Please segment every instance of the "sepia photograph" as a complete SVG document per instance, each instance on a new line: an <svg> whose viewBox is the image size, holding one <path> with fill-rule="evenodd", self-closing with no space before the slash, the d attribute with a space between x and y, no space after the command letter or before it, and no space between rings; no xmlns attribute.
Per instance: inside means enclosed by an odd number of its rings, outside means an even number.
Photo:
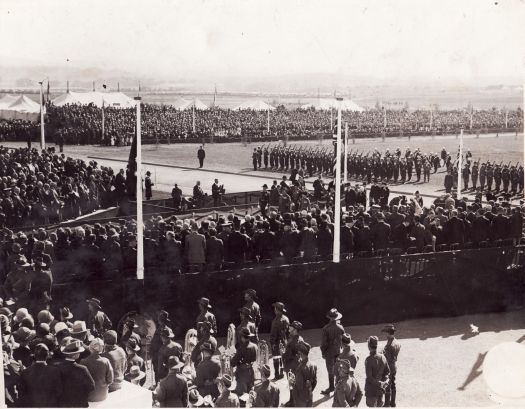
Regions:
<svg viewBox="0 0 525 409"><path fill-rule="evenodd" d="M3 375L0 379L0 408L305 407L525 407L525 223L524 168L525 0L89 0L0 0L0 340Z"/></svg>

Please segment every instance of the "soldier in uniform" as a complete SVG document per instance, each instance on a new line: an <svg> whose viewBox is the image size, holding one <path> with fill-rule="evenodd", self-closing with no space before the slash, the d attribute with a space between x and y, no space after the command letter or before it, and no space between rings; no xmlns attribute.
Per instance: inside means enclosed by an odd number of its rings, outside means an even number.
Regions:
<svg viewBox="0 0 525 409"><path fill-rule="evenodd" d="M243 327L240 332L240 341L235 354L231 360L231 366L236 368L235 377L237 384L236 392L239 396L250 391L254 385L255 377L253 365L257 358L257 353L258 347L250 339L254 336L249 327Z"/></svg>
<svg viewBox="0 0 525 409"><path fill-rule="evenodd" d="M303 326L299 321L293 321L290 326L290 335L285 351L282 356L284 368L284 372L288 375L291 371L292 375L295 371L299 363L299 357L297 345L305 340L300 336L299 331L301 331ZM294 405L292 400L292 396L290 394L290 401L283 406L289 407L293 407Z"/></svg>
<svg viewBox="0 0 525 409"><path fill-rule="evenodd" d="M480 188L483 193L484 189L486 181L487 166L486 163L482 163L479 172Z"/></svg>
<svg viewBox="0 0 525 409"><path fill-rule="evenodd" d="M170 368L169 363L169 358L173 356L177 356L180 360L182 358L183 350L180 344L173 341L174 337L174 333L169 327L165 327L160 334L162 342L158 355L158 380L162 379L167 376Z"/></svg>
<svg viewBox="0 0 525 409"><path fill-rule="evenodd" d="M252 407L258 407L262 408L271 407L279 407L280 397L280 391L274 382L269 380L271 374L271 370L269 365L263 365L260 371L261 373L261 383L255 387L253 392L251 392L254 401Z"/></svg>
<svg viewBox="0 0 525 409"><path fill-rule="evenodd" d="M342 359L347 360L350 362L352 368L355 369L359 358L355 349L355 342L351 338L350 334L345 333L342 337L342 353L338 356L338 360Z"/></svg>
<svg viewBox="0 0 525 409"><path fill-rule="evenodd" d="M262 186L263 190L260 195L259 200L259 204L262 217L266 217L266 209L269 203L270 196L268 190L267 192L268 187L266 183Z"/></svg>
<svg viewBox="0 0 525 409"><path fill-rule="evenodd" d="M184 365L177 356L170 356L167 364L169 371L166 377L160 381L153 394L155 400L156 400L160 403L160 407L188 407L188 387L186 379L180 372L181 369Z"/></svg>
<svg viewBox="0 0 525 409"><path fill-rule="evenodd" d="M146 172L145 185L145 194L146 200L150 200L152 197L152 188L154 185L151 180L151 172L149 171Z"/></svg>
<svg viewBox="0 0 525 409"><path fill-rule="evenodd" d="M255 325L255 340L258 341L258 329L261 323L261 319L260 306L255 300L257 297L257 292L253 289L248 289L244 291L244 297L245 303L244 307L246 307L249 311Z"/></svg>
<svg viewBox="0 0 525 409"><path fill-rule="evenodd" d="M406 162L405 158L402 158L400 161L399 167L401 180L401 183L405 183L407 174L407 169Z"/></svg>
<svg viewBox="0 0 525 409"><path fill-rule="evenodd" d="M251 333L255 334L255 328L256 330L255 324L251 315L249 308L245 307L241 307L239 310L240 318L240 322L236 329L236 348L242 340L242 333L243 329L247 328Z"/></svg>
<svg viewBox="0 0 525 409"><path fill-rule="evenodd" d="M383 354L387 361L390 372L389 381L385 394L385 398L384 407L396 407L396 385L395 381L397 369L396 363L401 346L395 337L396 328L393 324L389 324L381 330L387 334L387 343L383 349Z"/></svg>
<svg viewBox="0 0 525 409"><path fill-rule="evenodd" d="M297 347L299 355L299 363L294 374L294 378L290 381L291 397L295 407L313 407L313 391L317 384L317 369L316 365L309 361L308 357L311 347L309 344L303 341L298 344Z"/></svg>
<svg viewBox="0 0 525 409"><path fill-rule="evenodd" d="M494 171L493 174L495 185L495 189L498 193L500 190L502 178L502 170L500 165L495 165Z"/></svg>
<svg viewBox="0 0 525 409"><path fill-rule="evenodd" d="M150 346L150 350L152 363L156 382L160 380L158 373L158 357L160 349L162 346L162 342L161 335L163 331L171 321L169 319L169 315L167 311L162 310L158 313L157 320L157 326L154 334L151 341Z"/></svg>
<svg viewBox="0 0 525 409"><path fill-rule="evenodd" d="M365 360L366 379L365 386L366 405L369 407L383 407L383 396L389 383L389 374L390 372L387 361L384 355L377 352L378 338L372 335L368 340L368 348L370 352L369 356Z"/></svg>
<svg viewBox="0 0 525 409"><path fill-rule="evenodd" d="M197 345L194 350L199 350L202 359L196 366L196 373L195 384L199 393L203 396L211 395L214 400L219 396L219 391L215 379L220 375L221 366L216 356L213 356L214 352L214 346L209 342L205 342L200 345Z"/></svg>
<svg viewBox="0 0 525 409"><path fill-rule="evenodd" d="M335 386L334 382L335 372L334 374L335 363L337 358L341 352L342 337L345 332L345 330L340 323L340 319L342 318L342 314L338 312L336 308L332 308L327 314L327 318L330 320L328 324L323 327L322 332L321 350L323 359L325 359L327 371L328 373L329 387L320 393L327 395L334 391Z"/></svg>
<svg viewBox="0 0 525 409"><path fill-rule="evenodd" d="M274 379L283 379L282 354L288 341L289 333L289 320L286 315L286 310L284 304L281 302L276 302L271 305L274 309L275 317L272 322L270 336L270 345L273 357L274 373Z"/></svg>
<svg viewBox="0 0 525 409"><path fill-rule="evenodd" d="M196 366L202 358L201 351L202 345L206 343L211 345L212 351L212 355L217 349L217 342L216 338L212 334L214 333L212 328L212 324L208 321L205 321L197 323L197 335L198 341L191 353L191 360Z"/></svg>
<svg viewBox="0 0 525 409"><path fill-rule="evenodd" d="M462 172L463 184L463 190L468 190L468 188L470 177L470 172L471 174L470 168L468 163L466 163L463 168Z"/></svg>
<svg viewBox="0 0 525 409"><path fill-rule="evenodd" d="M354 376L354 369L348 360L339 360L337 369L338 375L338 380L335 389L334 398L332 407L357 407L362 399L362 392L358 383Z"/></svg>
<svg viewBox="0 0 525 409"><path fill-rule="evenodd" d="M428 159L425 159L423 166L424 178L424 182L429 182L430 180L431 163L430 162Z"/></svg>
<svg viewBox="0 0 525 409"><path fill-rule="evenodd" d="M518 191L518 186L519 178L518 171L516 168L516 166L512 166L510 172L511 194L512 193L517 193Z"/></svg>
<svg viewBox="0 0 525 409"><path fill-rule="evenodd" d="M494 170L489 161L487 164L486 176L487 178L487 190L490 191L492 190L492 186L494 173Z"/></svg>
<svg viewBox="0 0 525 409"><path fill-rule="evenodd" d="M478 174L478 168L479 162L474 162L473 165L471 172L472 186L473 190L476 190L477 188Z"/></svg>
<svg viewBox="0 0 525 409"><path fill-rule="evenodd" d="M257 167L260 169L262 165L262 156L263 154L262 149L263 148L259 147L257 149Z"/></svg>
<svg viewBox="0 0 525 409"><path fill-rule="evenodd" d="M256 148L255 147L252 154L252 158L253 170L256 171L257 169L258 157L258 153Z"/></svg>
<svg viewBox="0 0 525 409"><path fill-rule="evenodd" d="M520 166L518 170L518 188L521 193L524 189L524 170L523 166Z"/></svg>
<svg viewBox="0 0 525 409"><path fill-rule="evenodd" d="M232 379L229 375L225 374L217 378L216 382L218 386L219 396L215 402L214 406L218 408L225 407L240 407L239 399L235 392L236 386Z"/></svg>
<svg viewBox="0 0 525 409"><path fill-rule="evenodd" d="M503 170L501 172L501 178L503 182L503 191L506 193L508 193L509 188L510 176L510 171L508 167L508 165L504 165L503 168Z"/></svg>
<svg viewBox="0 0 525 409"><path fill-rule="evenodd" d="M264 166L266 170L268 167L269 154L268 147L265 147L263 151L263 156Z"/></svg>
<svg viewBox="0 0 525 409"><path fill-rule="evenodd" d="M407 181L411 181L413 168L413 160L410 154L410 152L408 152L408 156L406 157L407 161Z"/></svg>
<svg viewBox="0 0 525 409"><path fill-rule="evenodd" d="M201 322L207 321L210 322L213 333L217 335L217 328L216 319L213 313L209 311L212 307L208 298L202 297L197 300L199 307L200 312L196 320L197 325Z"/></svg>
<svg viewBox="0 0 525 409"><path fill-rule="evenodd" d="M420 180L422 167L421 160L418 158L416 158L414 166L415 166L416 176L417 177L416 182L419 182Z"/></svg>

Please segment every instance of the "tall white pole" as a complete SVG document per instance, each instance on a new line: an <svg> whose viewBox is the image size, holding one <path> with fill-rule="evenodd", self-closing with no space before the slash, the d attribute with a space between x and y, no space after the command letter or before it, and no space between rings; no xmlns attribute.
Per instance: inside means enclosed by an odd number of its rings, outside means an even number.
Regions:
<svg viewBox="0 0 525 409"><path fill-rule="evenodd" d="M143 243L143 217L142 194L142 170L141 147L141 97L135 97L137 106L136 115L136 191L137 213L137 279L144 279L144 257L143 250L144 252Z"/></svg>
<svg viewBox="0 0 525 409"><path fill-rule="evenodd" d="M460 145L459 149L458 170L457 191L458 200L461 194L461 190L462 170L462 162L463 142L463 128L461 128L460 133Z"/></svg>
<svg viewBox="0 0 525 409"><path fill-rule="evenodd" d="M384 125L385 130L387 126L387 124L386 109L387 108L383 107Z"/></svg>
<svg viewBox="0 0 525 409"><path fill-rule="evenodd" d="M348 124L349 123L345 122L345 133L344 152L344 183L346 184L348 180L348 130Z"/></svg>
<svg viewBox="0 0 525 409"><path fill-rule="evenodd" d="M105 129L105 120L104 103L104 99L102 99L102 122L101 127L102 137L101 142L104 143Z"/></svg>
<svg viewBox="0 0 525 409"><path fill-rule="evenodd" d="M41 124L40 128L41 132L40 139L40 146L41 150L45 150L45 130L44 117L44 113L45 107L43 101L43 82L44 81L40 82L40 120Z"/></svg>
<svg viewBox="0 0 525 409"><path fill-rule="evenodd" d="M270 110L268 105L267 114L267 132L269 135L270 131Z"/></svg>
<svg viewBox="0 0 525 409"><path fill-rule="evenodd" d="M342 123L341 114L341 106L342 98L337 98L338 104L337 130L336 151L336 160L335 183L335 193L334 216L334 233L333 256L333 263L340 263L340 237L341 215L341 132L341 127Z"/></svg>

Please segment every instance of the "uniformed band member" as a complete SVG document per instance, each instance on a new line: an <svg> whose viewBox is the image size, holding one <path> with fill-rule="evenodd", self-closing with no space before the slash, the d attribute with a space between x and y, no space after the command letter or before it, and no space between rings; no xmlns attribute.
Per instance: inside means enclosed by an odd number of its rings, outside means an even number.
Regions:
<svg viewBox="0 0 525 409"><path fill-rule="evenodd" d="M253 365L257 358L257 345L250 341L254 334L246 327L241 329L240 336L240 342L234 355L231 360L231 366L236 368L235 378L237 385L236 391L239 396L250 391L254 385L255 377Z"/></svg>
<svg viewBox="0 0 525 409"><path fill-rule="evenodd" d="M102 311L101 302L98 298L91 298L86 301L88 306L89 312L87 322L87 328L94 337L102 338L103 334L108 330L112 328L112 323L108 316Z"/></svg>
<svg viewBox="0 0 525 409"><path fill-rule="evenodd" d="M191 353L191 360L196 366L202 358L201 353L201 346L205 343L209 343L212 348L212 354L214 354L217 349L217 339L211 334L215 334L213 330L212 325L209 321L204 321L197 323L197 337L198 341Z"/></svg>
<svg viewBox="0 0 525 409"><path fill-rule="evenodd" d="M369 407L379 407L383 406L383 399L386 388L388 387L390 370L386 359L384 355L377 352L378 338L372 335L368 340L368 347L370 354L365 360L365 368L366 376L365 389L366 405Z"/></svg>
<svg viewBox="0 0 525 409"><path fill-rule="evenodd" d="M261 317L260 308L259 304L255 301L257 298L257 292L253 289L248 289L244 291L244 298L245 302L244 307L248 308L251 317L255 325L255 341L258 341L258 331L261 321Z"/></svg>
<svg viewBox="0 0 525 409"><path fill-rule="evenodd" d="M247 328L249 332L255 335L256 328L252 318L250 309L246 307L241 307L239 310L240 318L240 322L236 329L236 339L235 343L236 347L241 343L242 337L242 329Z"/></svg>
<svg viewBox="0 0 525 409"><path fill-rule="evenodd" d="M221 366L217 357L213 356L214 348L210 342L205 342L198 347L196 345L195 349L198 348L201 355L201 361L197 364L195 372L196 372L195 384L199 393L203 396L211 395L214 400L219 396L219 390L217 386L216 379L220 375Z"/></svg>
<svg viewBox="0 0 525 409"><path fill-rule="evenodd" d="M344 359L342 360L338 360L337 370L338 380L335 389L334 398L332 407L357 407L362 399L362 392L358 383L354 376L354 369L351 365L350 361Z"/></svg>
<svg viewBox="0 0 525 409"><path fill-rule="evenodd" d="M177 356L180 360L182 359L183 349L180 344L176 343L173 339L175 338L173 331L169 327L165 327L160 334L162 342L158 355L158 380L160 380L167 376L170 368L169 365L169 358L173 356Z"/></svg>
<svg viewBox="0 0 525 409"><path fill-rule="evenodd" d="M145 194L146 200L150 200L152 197L152 188L154 185L154 184L151 180L151 172L149 171L146 172L145 185Z"/></svg>
<svg viewBox="0 0 525 409"><path fill-rule="evenodd" d="M397 359L401 346L395 336L396 329L393 324L389 324L382 329L382 332L386 333L387 338L387 342L383 350L383 354L387 361L390 371L389 382L385 394L385 398L384 407L396 407L396 382L395 384L397 369Z"/></svg>
<svg viewBox="0 0 525 409"><path fill-rule="evenodd" d="M309 354L311 347L308 343L301 341L297 346L299 357L299 363L295 371L294 376L290 381L290 387L291 399L295 407L313 407L313 391L317 384L317 369L316 365L309 361Z"/></svg>
<svg viewBox="0 0 525 409"><path fill-rule="evenodd" d="M323 394L329 394L334 391L335 387L334 380L335 373L334 371L336 359L341 354L342 337L345 332L345 330L340 323L340 319L342 318L342 314L338 312L336 308L332 308L326 315L330 322L322 328L321 350L323 359L325 359L327 371L328 373L329 387L321 392Z"/></svg>
<svg viewBox="0 0 525 409"><path fill-rule="evenodd" d="M273 357L274 373L274 379L279 379L283 378L282 354L284 353L286 344L287 344L289 335L289 319L285 314L287 312L283 303L281 302L276 302L271 305L274 309L275 317L272 322L270 336L270 345Z"/></svg>
<svg viewBox="0 0 525 409"><path fill-rule="evenodd" d="M270 381L271 371L270 366L265 364L260 370L261 376L261 383L255 387L251 393L250 391L251 399L253 402L252 407L279 407L280 397L280 391L274 382Z"/></svg>
<svg viewBox="0 0 525 409"><path fill-rule="evenodd" d="M199 307L200 312L196 319L196 324L206 321L210 322L213 333L216 334L217 332L217 327L215 315L210 311L212 307L208 298L202 297L197 300Z"/></svg>
<svg viewBox="0 0 525 409"><path fill-rule="evenodd" d="M188 387L187 380L181 375L180 370L184 365L177 356L170 356L167 363L169 370L167 376L162 379L157 386L153 394L154 399L158 401L161 407L188 407Z"/></svg>
<svg viewBox="0 0 525 409"><path fill-rule="evenodd" d="M229 375L225 374L217 378L216 382L217 382L219 392L219 396L215 402L214 406L218 408L223 407L240 407L239 399L237 395L234 391L236 390L236 386L232 379Z"/></svg>
<svg viewBox="0 0 525 409"><path fill-rule="evenodd" d="M150 349L151 357L155 379L157 383L160 379L158 373L158 357L160 349L162 346L162 340L161 335L163 331L171 322L169 318L169 312L162 310L157 314L157 324L156 329L151 341L150 345Z"/></svg>

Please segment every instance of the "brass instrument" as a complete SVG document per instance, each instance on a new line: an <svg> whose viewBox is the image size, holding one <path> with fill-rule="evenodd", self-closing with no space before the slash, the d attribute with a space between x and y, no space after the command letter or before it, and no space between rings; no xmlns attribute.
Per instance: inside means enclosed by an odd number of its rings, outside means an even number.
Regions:
<svg viewBox="0 0 525 409"><path fill-rule="evenodd" d="M220 353L221 375L227 374L233 377L233 370L231 366L231 359L235 352L235 337L236 333L235 326L232 322L228 327L227 336L226 347L221 346L219 349Z"/></svg>
<svg viewBox="0 0 525 409"><path fill-rule="evenodd" d="M255 370L255 379L260 381L261 377L261 370L263 366L269 364L270 354L269 346L267 342L261 339L258 343L258 347L257 352Z"/></svg>
<svg viewBox="0 0 525 409"><path fill-rule="evenodd" d="M184 349L184 356L185 366L191 366L192 362L191 361L191 354L195 347L197 343L197 331L192 328L187 331L187 332L185 336Z"/></svg>

